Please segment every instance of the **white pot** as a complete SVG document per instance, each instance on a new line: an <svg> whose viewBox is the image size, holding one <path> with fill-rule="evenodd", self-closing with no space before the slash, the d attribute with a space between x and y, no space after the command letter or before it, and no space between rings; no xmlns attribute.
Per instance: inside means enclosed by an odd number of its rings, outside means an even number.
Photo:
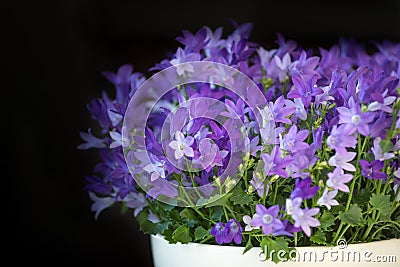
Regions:
<svg viewBox="0 0 400 267"><path fill-rule="evenodd" d="M295 248L297 252L290 255L293 261L281 262L277 264L266 259L260 247L256 247L243 254L243 247L225 246L211 245L194 243L184 244L170 244L160 235L150 235L151 245L154 267L256 267L277 266L282 267L317 266L352 266L350 267L362 266L379 267L400 266L400 239L395 239L365 243L355 244L333 247L301 247Z"/></svg>

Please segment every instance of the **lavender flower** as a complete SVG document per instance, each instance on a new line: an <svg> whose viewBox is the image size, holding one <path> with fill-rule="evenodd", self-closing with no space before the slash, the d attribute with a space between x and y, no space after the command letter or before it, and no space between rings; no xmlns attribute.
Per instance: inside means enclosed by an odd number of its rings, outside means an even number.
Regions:
<svg viewBox="0 0 400 267"><path fill-rule="evenodd" d="M291 163L292 159L288 157L281 158L281 151L279 147L275 145L271 152L271 154L262 154L261 156L264 162L265 166L265 170L267 175L271 175L276 174L283 177L287 178L288 176L287 172L283 169Z"/></svg>
<svg viewBox="0 0 400 267"><path fill-rule="evenodd" d="M90 128L88 131L88 133L82 132L81 131L80 136L86 143L81 144L76 148L80 149L99 148L103 148L106 146L104 140L96 137L92 135L91 130Z"/></svg>
<svg viewBox="0 0 400 267"><path fill-rule="evenodd" d="M284 228L284 226L282 222L277 218L276 218L279 212L279 206L275 205L267 209L266 207L260 204L256 204L256 213L258 216L254 218L253 216L253 219L251 223L252 225L261 227L265 236L269 235L270 234L274 231L280 230L280 229Z"/></svg>
<svg viewBox="0 0 400 267"><path fill-rule="evenodd" d="M342 125L338 127L335 124L332 129L330 134L327 139L327 143L330 148L335 149L338 154L340 155L344 155L347 153L346 148L349 147L355 148L356 144L357 144L357 140L354 136L346 134L345 129L345 125Z"/></svg>
<svg viewBox="0 0 400 267"><path fill-rule="evenodd" d="M316 216L319 212L319 208L306 208L304 209L298 209L292 216L295 221L294 226L296 227L300 227L307 236L311 236L311 231L310 227L316 227L320 225L320 222L312 216Z"/></svg>
<svg viewBox="0 0 400 267"><path fill-rule="evenodd" d="M329 173L328 174L327 186L332 188L336 190L339 190L343 192L351 192L346 184L346 183L352 180L353 179L353 175L349 174L344 174L344 171L339 167L337 167L333 172Z"/></svg>
<svg viewBox="0 0 400 267"><path fill-rule="evenodd" d="M92 192L89 192L89 196L93 203L91 206L91 211L95 212L95 219L97 219L100 213L105 209L109 207L115 202L115 198L111 197L101 197L95 196L97 195Z"/></svg>
<svg viewBox="0 0 400 267"><path fill-rule="evenodd" d="M309 145L305 142L303 142L307 137L309 132L306 130L302 130L298 132L297 131L297 125L292 125L288 132L284 137L281 142L281 148L285 150L289 151L293 153L298 152L296 151L307 149Z"/></svg>
<svg viewBox="0 0 400 267"><path fill-rule="evenodd" d="M356 103L353 97L351 97L348 102L349 108L343 107L338 107L337 110L339 113L339 119L340 117L339 123L345 124L345 129L346 133L351 134L357 130L361 134L365 136L369 135L370 132L367 124L373 121L375 114L371 112L361 112L361 108L359 104Z"/></svg>

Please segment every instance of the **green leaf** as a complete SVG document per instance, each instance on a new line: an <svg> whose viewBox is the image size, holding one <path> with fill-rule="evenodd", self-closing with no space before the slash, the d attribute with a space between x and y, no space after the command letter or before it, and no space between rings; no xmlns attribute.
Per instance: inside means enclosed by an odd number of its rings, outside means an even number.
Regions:
<svg viewBox="0 0 400 267"><path fill-rule="evenodd" d="M382 154L390 151L393 150L393 143L391 141L383 139L379 144L382 150Z"/></svg>
<svg viewBox="0 0 400 267"><path fill-rule="evenodd" d="M243 251L243 255L244 254L252 248L253 248L253 246L251 240L252 237L250 235L249 238Z"/></svg>
<svg viewBox="0 0 400 267"><path fill-rule="evenodd" d="M212 210L211 219L215 221L220 221L224 212L222 208L223 207L217 206L213 207Z"/></svg>
<svg viewBox="0 0 400 267"><path fill-rule="evenodd" d="M174 231L172 237L173 235L174 240L175 240L182 243L182 244L186 244L192 241L192 237L190 235L189 229L187 226L183 225L181 225Z"/></svg>
<svg viewBox="0 0 400 267"><path fill-rule="evenodd" d="M339 213L339 217L343 223L345 223L349 224L353 226L362 225L363 223L362 212L360 207L356 204L351 204L349 210L347 211L341 212Z"/></svg>
<svg viewBox="0 0 400 267"><path fill-rule="evenodd" d="M195 215L195 214L191 208L185 208L179 213L180 217L184 219L183 221L190 227L194 227L197 221L198 223L198 219Z"/></svg>
<svg viewBox="0 0 400 267"><path fill-rule="evenodd" d="M242 183L238 183L232 191L232 195L230 199L234 204L239 205L246 205L252 202L252 196L245 193L245 192L242 188Z"/></svg>
<svg viewBox="0 0 400 267"><path fill-rule="evenodd" d="M281 261L281 259L285 259L288 260L291 254L290 252L295 249L293 248L289 248L288 243L285 239L284 237L279 237L274 240L268 237L264 237L261 242L260 245L262 249L267 260L271 260L277 263ZM285 253L281 252L279 251L285 251Z"/></svg>
<svg viewBox="0 0 400 267"><path fill-rule="evenodd" d="M225 206L227 202L228 202L230 197L232 196L232 192L226 194L221 197L221 195L217 195L210 198L209 201L210 201L208 205L206 205L206 208L217 206Z"/></svg>
<svg viewBox="0 0 400 267"><path fill-rule="evenodd" d="M318 232L313 233L311 237L310 238L311 241L321 245L325 245L327 244L326 242L326 238L325 234L321 231L316 231Z"/></svg>
<svg viewBox="0 0 400 267"><path fill-rule="evenodd" d="M365 205L369 201L372 194L371 194L370 190L365 189L361 189L359 193L355 194L353 198L354 202L360 206Z"/></svg>
<svg viewBox="0 0 400 267"><path fill-rule="evenodd" d="M390 197L389 195L384 195L378 194L380 195L373 195L370 199L369 203L376 209L380 212L380 218L384 220L389 219L391 210L391 206Z"/></svg>
<svg viewBox="0 0 400 267"><path fill-rule="evenodd" d="M164 232L168 227L171 223L172 222L166 221L168 222L163 222L153 223L147 220L140 224L140 229L143 233L148 234L163 234Z"/></svg>
<svg viewBox="0 0 400 267"><path fill-rule="evenodd" d="M319 218L320 224L320 228L322 228L326 230L329 227L335 224L334 221L334 217L330 211L325 210L321 216Z"/></svg>
<svg viewBox="0 0 400 267"><path fill-rule="evenodd" d="M194 233L195 239L194 241L202 240L203 239L210 234L208 230L205 229L201 226L200 226L196 228Z"/></svg>

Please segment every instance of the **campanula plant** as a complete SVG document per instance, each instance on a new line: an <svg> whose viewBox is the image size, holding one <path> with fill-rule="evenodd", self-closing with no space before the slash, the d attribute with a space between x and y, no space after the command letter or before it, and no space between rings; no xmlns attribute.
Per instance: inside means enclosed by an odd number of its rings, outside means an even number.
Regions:
<svg viewBox="0 0 400 267"><path fill-rule="evenodd" d="M233 32L223 38L223 28L213 30L205 26L195 33L185 31L177 39L180 45L172 56L161 60L145 74L134 72L132 65L123 65L115 72L103 72L104 77L115 86L114 95L103 94L88 105L89 114L99 125L99 131L89 130L80 134L84 142L78 149L97 149L101 161L95 167L84 188L93 202L91 209L97 218L102 211L112 206L131 211L145 234L160 234L171 243L185 243L194 242L227 246L242 246L245 252L254 246L270 249L290 249L300 246L333 245L343 237L349 243L367 242L400 237L400 97L400 44L384 41L367 50L365 46L350 39L342 39L331 47L307 50L278 34L275 48L267 49L250 40L252 24L235 25Z"/></svg>

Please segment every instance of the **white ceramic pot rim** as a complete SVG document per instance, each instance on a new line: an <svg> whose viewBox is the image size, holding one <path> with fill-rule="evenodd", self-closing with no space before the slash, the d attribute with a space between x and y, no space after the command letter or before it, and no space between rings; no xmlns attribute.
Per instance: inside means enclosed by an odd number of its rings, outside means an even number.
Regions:
<svg viewBox="0 0 400 267"><path fill-rule="evenodd" d="M181 244L182 243L171 244L161 235L150 235L153 260L155 267L219 267L223 266L236 267L263 267L278 266L286 267L313 266L336 267L338 265L352 267L365 267L365 265L372 267L400 267L400 239L393 239L378 241L337 246L320 246L296 247L296 253L298 253L300 260L281 262L277 264L266 259L260 247L253 247L243 255L244 247L224 245L215 245L195 243ZM378 261L378 256L385 256L386 261ZM331 257L335 257L333 261Z"/></svg>

